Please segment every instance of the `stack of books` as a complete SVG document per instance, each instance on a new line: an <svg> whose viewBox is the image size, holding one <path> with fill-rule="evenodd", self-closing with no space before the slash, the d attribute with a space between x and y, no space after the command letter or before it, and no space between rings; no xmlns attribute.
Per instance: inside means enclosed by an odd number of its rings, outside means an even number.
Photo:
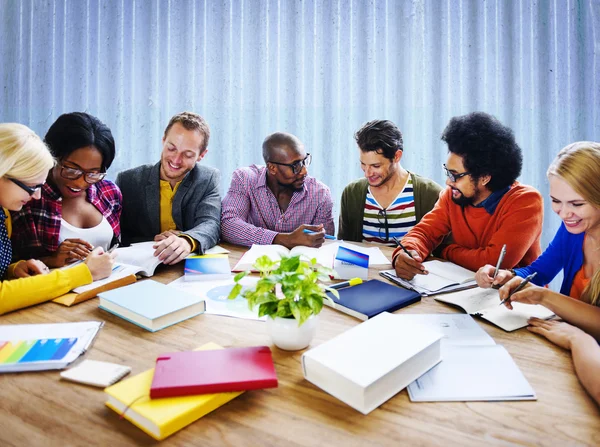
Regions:
<svg viewBox="0 0 600 447"><path fill-rule="evenodd" d="M247 390L277 387L278 383L270 349L266 346L224 349L215 343L207 343L195 351L168 353L160 355L157 359L155 368L146 371L105 389L108 399L105 404L151 436L158 440L165 438L228 402Z"/></svg>

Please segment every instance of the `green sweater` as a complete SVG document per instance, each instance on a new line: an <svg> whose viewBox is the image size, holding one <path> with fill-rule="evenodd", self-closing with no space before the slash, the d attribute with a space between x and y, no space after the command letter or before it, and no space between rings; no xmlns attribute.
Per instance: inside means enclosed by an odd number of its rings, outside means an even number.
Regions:
<svg viewBox="0 0 600 447"><path fill-rule="evenodd" d="M364 208L368 187L368 182L366 178L362 178L349 184L343 191L341 201L341 209L339 223L338 239L361 242L362 236ZM439 194L442 188L432 180L410 173L412 180L414 193L416 221L418 223L424 215L430 211L437 201Z"/></svg>

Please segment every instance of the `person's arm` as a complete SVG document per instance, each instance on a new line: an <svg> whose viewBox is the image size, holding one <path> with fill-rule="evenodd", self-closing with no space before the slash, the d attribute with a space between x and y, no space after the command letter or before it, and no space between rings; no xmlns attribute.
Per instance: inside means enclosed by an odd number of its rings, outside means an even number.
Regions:
<svg viewBox="0 0 600 447"><path fill-rule="evenodd" d="M228 192L222 202L221 227L222 238L227 242L238 245L249 246L253 244L267 245L272 244L278 233L261 227L254 226L248 222L251 206L249 186L244 180L240 171L234 171L230 187Z"/></svg>
<svg viewBox="0 0 600 447"><path fill-rule="evenodd" d="M32 276L26 278L10 279L0 282L0 315L12 311L47 301L53 299L62 295L77 287L92 283L92 276L90 270L86 264L81 264L74 267L63 270L56 270L48 274ZM15 270L9 266L9 271Z"/></svg>
<svg viewBox="0 0 600 447"><path fill-rule="evenodd" d="M340 212L338 230L337 238L340 240L350 240L350 221L351 217L349 211L348 196L349 194L347 186L342 193L340 205Z"/></svg>
<svg viewBox="0 0 600 447"><path fill-rule="evenodd" d="M220 186L220 171L214 170L211 177L202 199L198 201L194 213L194 218L193 227L185 230L179 235L191 244L192 251L198 251L201 255L206 250L216 245L219 239L221 210L221 198L219 190Z"/></svg>
<svg viewBox="0 0 600 447"><path fill-rule="evenodd" d="M429 255L442 241L447 234L451 232L451 227L448 207L454 205L450 202L450 191L447 187L442 193L432 210L423 217L420 222L407 233L402 239L402 244L409 250L414 250L422 260L426 259ZM393 259L403 252L398 246L393 253Z"/></svg>
<svg viewBox="0 0 600 447"><path fill-rule="evenodd" d="M497 260L503 244L507 244L507 252L502 265L512 268L519 263L538 237L541 232L543 217L543 202L540 194L536 191L529 191L521 194L513 200L504 204L501 213L498 217L499 221L498 227L486 247L468 248L454 243L447 246L442 252L442 258L446 259L471 270L476 271L482 266L488 264L494 264Z"/></svg>
<svg viewBox="0 0 600 447"><path fill-rule="evenodd" d="M512 309L511 302L519 302L527 304L540 304L549 309L564 320L590 334L600 341L600 307L583 302L543 287L529 284L526 287L512 295L510 300L504 304L510 309ZM504 299L508 297L512 291L516 289L524 279L517 277L512 279L499 289L499 295L500 299Z"/></svg>
<svg viewBox="0 0 600 447"><path fill-rule="evenodd" d="M313 222L310 224L315 225L323 225L326 234L331 235L335 235L335 228L333 216L333 202L329 188L324 188L323 193L318 203L317 208Z"/></svg>
<svg viewBox="0 0 600 447"><path fill-rule="evenodd" d="M600 347L594 338L580 329L565 323L554 320L545 321L535 318L529 320L530 325L529 330L545 337L549 340L562 348L571 350L575 371L581 383L597 404L600 404L600 379L597 372L600 371Z"/></svg>

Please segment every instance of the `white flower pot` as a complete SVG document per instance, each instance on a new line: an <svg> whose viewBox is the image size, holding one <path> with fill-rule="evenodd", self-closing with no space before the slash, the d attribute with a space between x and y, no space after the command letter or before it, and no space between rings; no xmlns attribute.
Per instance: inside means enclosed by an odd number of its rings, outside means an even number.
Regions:
<svg viewBox="0 0 600 447"><path fill-rule="evenodd" d="M274 319L267 317L266 322L267 331L273 343L281 349L291 351L301 350L307 347L313 339L317 329L318 315L312 315L298 328L298 321L294 318L283 318L277 317Z"/></svg>

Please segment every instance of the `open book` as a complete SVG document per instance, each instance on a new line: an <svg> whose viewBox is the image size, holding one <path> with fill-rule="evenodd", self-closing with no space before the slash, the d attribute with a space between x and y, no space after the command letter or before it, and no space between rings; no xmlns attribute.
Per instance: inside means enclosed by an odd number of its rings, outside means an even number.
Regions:
<svg viewBox="0 0 600 447"><path fill-rule="evenodd" d="M469 288L476 287L475 273L451 262L446 262L434 260L424 262L423 264L429 273L426 275L417 275L411 280L404 280L396 276L395 270L387 270L380 273L383 277L397 284L409 289L414 290L426 296Z"/></svg>
<svg viewBox="0 0 600 447"><path fill-rule="evenodd" d="M273 260L277 260L282 257L299 255L306 259L311 259L316 258L317 262L322 266L332 268L334 264L334 260L339 247L345 247L358 252L369 255L369 266L378 265L385 265L390 263L378 247L365 247L341 241L337 241L328 243L319 248L315 248L303 246L297 246L291 249L276 244L270 245L254 245L245 253L232 270L234 272L244 271L252 269L252 266L259 257L266 255Z"/></svg>
<svg viewBox="0 0 600 447"><path fill-rule="evenodd" d="M474 289L441 295L435 298L438 301L454 305L462 308L468 313L485 319L506 331L512 331L528 326L527 320L532 317L536 317L542 319L547 319L553 317L554 313L545 307L540 305L531 305L516 302L512 303L513 310L507 309L504 305L500 305L501 301L497 290L493 289L487 289L478 288Z"/></svg>
<svg viewBox="0 0 600 447"><path fill-rule="evenodd" d="M441 332L443 336L441 348L443 360L408 386L408 391L411 401L495 401L532 400L536 398L535 393L507 351L501 345L496 345L494 341L471 316L462 314L399 314L394 316L402 325L406 322L420 324Z"/></svg>
<svg viewBox="0 0 600 447"><path fill-rule="evenodd" d="M94 281L90 284L78 287L66 294L53 300L55 302L67 306L71 306L95 297L100 293L111 290L131 284L136 281L136 275L153 276L155 269L161 262L158 258L153 255L155 241L150 241L131 245L132 246L128 247L116 249L116 262L110 276L104 279ZM69 268L77 264L72 264L63 268Z"/></svg>

